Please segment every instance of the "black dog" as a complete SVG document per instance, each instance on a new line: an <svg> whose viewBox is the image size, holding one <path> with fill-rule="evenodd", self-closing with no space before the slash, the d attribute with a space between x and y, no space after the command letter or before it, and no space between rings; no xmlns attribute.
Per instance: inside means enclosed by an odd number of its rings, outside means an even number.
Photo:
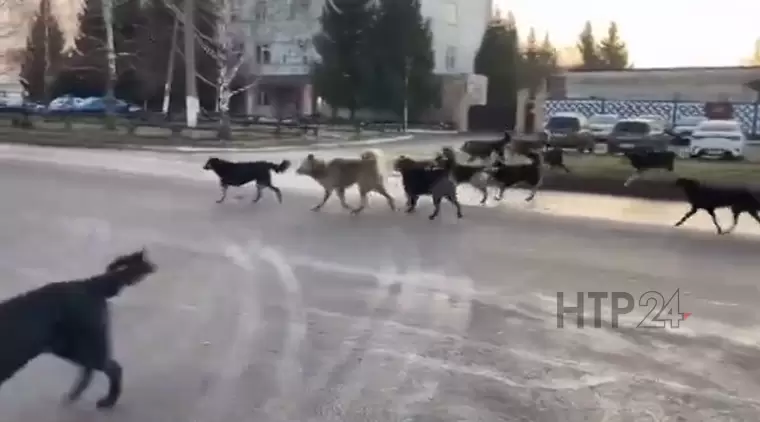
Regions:
<svg viewBox="0 0 760 422"><path fill-rule="evenodd" d="M660 169L673 172L676 158L676 153L671 151L656 151L641 149L624 152L624 159L627 159L630 164L635 170L633 174L625 181L624 186L628 187L632 182L636 180L646 171L656 169Z"/></svg>
<svg viewBox="0 0 760 422"><path fill-rule="evenodd" d="M676 228L681 225L701 208L710 214L719 234L729 234L737 226L739 217L742 212L747 212L760 224L760 216L758 212L760 208L760 202L747 188L707 186L693 179L677 178L676 185L683 189L692 208L675 224ZM727 231L723 231L716 218L715 210L719 208L727 208L731 208L734 220L733 224Z"/></svg>
<svg viewBox="0 0 760 422"><path fill-rule="evenodd" d="M543 154L544 163L551 169L559 168L563 170L567 173L570 173L570 169L564 164L564 151L560 148L556 147L549 149L548 144Z"/></svg>
<svg viewBox="0 0 760 422"><path fill-rule="evenodd" d="M405 156L401 156L394 162L394 167L402 175L402 182L407 199L407 214L415 211L419 197L425 195L432 195L435 209L428 219L433 220L438 216L442 199L445 198L455 206L458 218L462 218L461 208L457 196L455 183L451 179L451 162L448 157L442 157L434 162L428 161L416 161Z"/></svg>
<svg viewBox="0 0 760 422"><path fill-rule="evenodd" d="M257 192L253 202L257 202L261 199L263 187L271 189L276 195L279 202L282 203L282 195L280 189L272 185L271 170L279 173L283 173L289 168L291 164L289 160L284 160L279 164L266 161L244 162L231 162L214 157L208 159L203 168L205 170L212 170L219 177L222 196L216 203L222 203L226 197L228 186L240 187L253 181L256 181Z"/></svg>
<svg viewBox="0 0 760 422"><path fill-rule="evenodd" d="M94 371L101 371L109 378L108 394L97 402L97 408L111 408L122 393L122 368L113 358L111 353L109 308L107 300L117 295L124 287L136 284L155 271L157 267L147 259L144 250L117 258L108 265L105 273L90 278L49 284L0 303L0 338L2 342L2 354L0 358L0 386L29 362L44 353L51 353L81 367L80 377L66 397L69 402L78 400L91 381Z"/></svg>
<svg viewBox="0 0 760 422"><path fill-rule="evenodd" d="M531 160L531 164L513 165L507 165L501 162L497 161L491 171L491 178L489 183L499 186L499 195L495 198L497 201L501 200L506 189L517 184L526 184L531 187L531 192L525 201L531 201L535 196L543 181L543 165L541 157L537 152L526 152L525 155Z"/></svg>
<svg viewBox="0 0 760 422"><path fill-rule="evenodd" d="M486 170L486 166L477 166L460 164L456 160L456 156L453 149L445 146L437 156L436 160L441 163L446 163L451 171L451 177L456 185L468 184L482 193L482 197L480 202L482 206L486 203L488 196L488 191L487 191L489 176Z"/></svg>
<svg viewBox="0 0 760 422"><path fill-rule="evenodd" d="M473 140L467 141L461 146L460 150L470 156L468 162L471 162L478 158L482 160L487 160L495 153L500 161L505 161L505 148L511 143L512 139L509 133L505 132L503 138L500 140L493 141Z"/></svg>

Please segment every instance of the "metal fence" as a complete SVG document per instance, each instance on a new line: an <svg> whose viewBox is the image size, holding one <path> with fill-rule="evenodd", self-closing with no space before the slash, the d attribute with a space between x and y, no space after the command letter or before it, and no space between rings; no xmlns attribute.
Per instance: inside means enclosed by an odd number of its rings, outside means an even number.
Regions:
<svg viewBox="0 0 760 422"><path fill-rule="evenodd" d="M564 100L550 100L546 102L546 119L559 112L577 112L589 117L594 114L616 114L623 118L635 117L641 115L657 115L673 123L682 118L693 116L703 116L705 103L699 102L664 101L652 100L616 100L594 99L566 99ZM735 117L741 124L745 132L754 138L760 136L760 103L732 103Z"/></svg>

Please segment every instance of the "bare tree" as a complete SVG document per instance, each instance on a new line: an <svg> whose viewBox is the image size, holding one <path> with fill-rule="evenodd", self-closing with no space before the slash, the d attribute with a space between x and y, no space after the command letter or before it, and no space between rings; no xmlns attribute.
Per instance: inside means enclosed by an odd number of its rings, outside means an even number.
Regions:
<svg viewBox="0 0 760 422"><path fill-rule="evenodd" d="M210 36L192 27L196 41L203 51L213 59L218 66L217 81L209 81L197 74L198 80L213 86L217 89L217 106L219 113L219 139L227 140L231 138L229 111L232 98L253 88L259 83L261 70L263 52L255 47L263 43L270 43L274 33L306 33L313 20L307 2L294 0L288 1L267 2L255 0L209 0L196 5L203 10L205 16L213 19L216 30L214 35ZM187 27L189 23L187 4L193 0L186 0L184 11L179 10L175 5L167 4L177 15L184 14L185 33L190 32ZM196 62L187 55L193 51L185 41L185 67L190 68ZM233 87L234 82L241 82L240 87Z"/></svg>

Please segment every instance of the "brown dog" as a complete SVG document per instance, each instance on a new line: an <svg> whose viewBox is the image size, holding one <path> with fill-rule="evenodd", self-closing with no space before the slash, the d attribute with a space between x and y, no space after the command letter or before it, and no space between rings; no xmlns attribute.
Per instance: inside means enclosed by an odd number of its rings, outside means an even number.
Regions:
<svg viewBox="0 0 760 422"><path fill-rule="evenodd" d="M332 192L336 191L343 207L350 210L354 214L360 213L367 205L367 193L374 191L385 197L390 208L395 211L395 201L388 193L384 184L382 152L378 150L367 150L361 154L360 159L337 158L327 161L317 158L312 153L307 156L296 171L297 174L309 176L319 183L324 189L324 196L321 203L311 209L318 212L331 196ZM361 198L361 205L353 210L345 201L345 190L355 184L358 185Z"/></svg>

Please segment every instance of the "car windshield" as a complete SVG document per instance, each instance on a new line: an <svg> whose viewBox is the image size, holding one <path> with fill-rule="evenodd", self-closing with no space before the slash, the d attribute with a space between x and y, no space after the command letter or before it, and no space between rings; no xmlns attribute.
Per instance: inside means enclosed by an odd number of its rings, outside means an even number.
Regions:
<svg viewBox="0 0 760 422"><path fill-rule="evenodd" d="M578 119L574 117L566 117L558 116L550 118L547 123L546 128L552 130L564 130L568 129L573 130L580 130L580 123Z"/></svg>
<svg viewBox="0 0 760 422"><path fill-rule="evenodd" d="M609 115L595 115L597 116L592 116L589 120L590 125L591 124L613 124L619 119L615 116Z"/></svg>
<svg viewBox="0 0 760 422"><path fill-rule="evenodd" d="M738 126L734 123L709 123L707 124L700 125L699 129L700 131L719 132L738 132L739 130Z"/></svg>
<svg viewBox="0 0 760 422"><path fill-rule="evenodd" d="M642 122L630 122L621 122L617 123L614 129L614 132L619 133L648 134L650 129L648 124Z"/></svg>

